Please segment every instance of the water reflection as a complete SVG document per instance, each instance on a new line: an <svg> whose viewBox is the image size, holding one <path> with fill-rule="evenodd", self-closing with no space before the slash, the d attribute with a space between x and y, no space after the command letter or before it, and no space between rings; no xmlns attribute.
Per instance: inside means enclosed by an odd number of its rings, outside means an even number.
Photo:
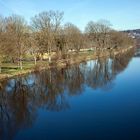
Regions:
<svg viewBox="0 0 140 140"><path fill-rule="evenodd" d="M0 139L13 139L17 132L18 131L25 128L31 127L37 117L37 108L43 108L49 111L61 111L69 109L70 105L68 101L68 96L74 96L82 94L86 85L90 87L94 89L92 90L99 89L108 90L112 89L115 83L114 82L115 77L126 68L130 61L133 56L133 52L129 52L123 56L119 55L111 58L102 58L95 61L89 61L85 63L81 63L80 65L75 65L65 69L55 69L44 71L40 73L36 73L22 77L1 82L0 99Z"/></svg>
<svg viewBox="0 0 140 140"><path fill-rule="evenodd" d="M140 57L140 46L137 46L135 53L134 57L135 56L136 57Z"/></svg>

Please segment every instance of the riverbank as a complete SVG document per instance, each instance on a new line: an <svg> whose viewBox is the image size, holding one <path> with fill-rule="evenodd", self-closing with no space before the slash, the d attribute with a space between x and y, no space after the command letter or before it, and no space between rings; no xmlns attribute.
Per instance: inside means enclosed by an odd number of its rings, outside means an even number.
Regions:
<svg viewBox="0 0 140 140"><path fill-rule="evenodd" d="M115 56L119 54L121 55L122 54L126 53L132 49L134 49L134 47L130 46L131 47L120 49L115 49L109 50L111 49L100 51L88 51L77 53L73 53L70 57L66 59L62 59L57 61L56 60L49 64L48 62L44 61L38 61L37 65L35 67L33 63L34 62L29 62L24 64L23 70L16 69L15 67L10 65L8 66L5 63L4 66L7 67L9 67L8 71L2 71L2 73L0 75L0 80L8 79L16 76L20 76L37 71L41 71L42 70L54 68L54 67L59 68L63 68L68 66L71 65L83 62L90 60L95 60L99 58L106 57L110 57Z"/></svg>

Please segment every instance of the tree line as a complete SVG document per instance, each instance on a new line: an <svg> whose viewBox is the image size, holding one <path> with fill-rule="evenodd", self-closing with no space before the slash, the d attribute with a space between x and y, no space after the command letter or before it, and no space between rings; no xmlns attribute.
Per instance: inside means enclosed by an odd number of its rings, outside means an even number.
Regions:
<svg viewBox="0 0 140 140"><path fill-rule="evenodd" d="M48 61L51 62L51 57L52 52L56 52L57 56L57 59L67 58L69 54L73 51L79 53L81 49L91 48L90 49L103 51L105 49L110 49L123 47L127 47L133 44L133 40L125 33L117 31L111 28L111 24L105 20L101 20L97 22L90 21L86 26L84 33L75 25L69 22L70 23L63 24L64 13L59 11L45 11L38 14L31 18L30 24L27 24L27 21L22 16L18 15L13 15L6 17L0 16L0 66L3 62L7 61L11 63L17 63L21 70L23 66L23 60L25 60L25 54L30 54L31 55L35 65L36 65L38 59L43 59L43 56L46 52L48 55Z"/></svg>

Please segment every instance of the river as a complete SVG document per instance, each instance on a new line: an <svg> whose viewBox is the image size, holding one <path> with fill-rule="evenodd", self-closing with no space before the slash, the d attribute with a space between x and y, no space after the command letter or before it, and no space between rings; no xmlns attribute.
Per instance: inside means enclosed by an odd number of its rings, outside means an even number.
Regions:
<svg viewBox="0 0 140 140"><path fill-rule="evenodd" d="M119 55L111 58L101 58L97 60L92 60L65 68L59 69L54 68L46 71L38 72L21 77L14 78L7 80L1 82L0 97L0 139L3 140L66 140L101 140L99 139L108 140L140 140L140 58L138 54L134 56L133 52L129 52L123 56Z"/></svg>

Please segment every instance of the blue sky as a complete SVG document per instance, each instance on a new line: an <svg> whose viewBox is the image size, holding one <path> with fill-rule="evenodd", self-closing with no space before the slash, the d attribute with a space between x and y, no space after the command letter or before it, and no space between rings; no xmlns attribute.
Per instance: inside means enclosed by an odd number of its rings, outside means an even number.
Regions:
<svg viewBox="0 0 140 140"><path fill-rule="evenodd" d="M102 19L105 19L110 21L114 28L118 30L131 29L135 29L140 28L140 0L0 0L0 15L8 16L9 15L14 14L18 14L23 16L29 21L31 17L32 17L36 14L43 11L54 10L64 11L64 18L63 22L71 22L78 26L80 29L84 30L85 25L86 26L87 22L92 20L95 21Z"/></svg>

